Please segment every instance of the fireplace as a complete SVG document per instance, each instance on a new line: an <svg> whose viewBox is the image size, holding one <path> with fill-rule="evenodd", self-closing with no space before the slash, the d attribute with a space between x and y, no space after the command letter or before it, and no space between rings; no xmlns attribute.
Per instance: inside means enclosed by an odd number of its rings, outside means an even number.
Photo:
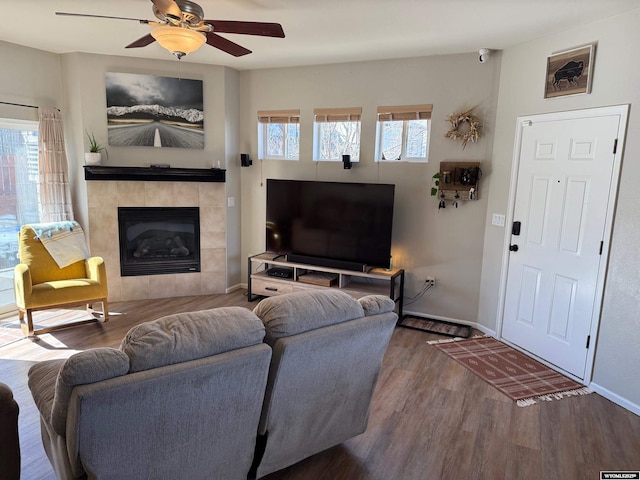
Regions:
<svg viewBox="0 0 640 480"><path fill-rule="evenodd" d="M155 275L200 272L200 220L198 207L118 207L118 221L121 276Z"/></svg>

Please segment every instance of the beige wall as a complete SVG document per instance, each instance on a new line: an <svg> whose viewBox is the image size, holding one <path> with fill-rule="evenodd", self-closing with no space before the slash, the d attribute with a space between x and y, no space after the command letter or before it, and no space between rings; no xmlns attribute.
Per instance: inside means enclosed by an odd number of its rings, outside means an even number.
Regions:
<svg viewBox="0 0 640 480"><path fill-rule="evenodd" d="M466 322L476 322L487 196L483 178L480 182L480 199L464 203L457 209L450 205L439 211L437 198L430 196L431 176L439 170L439 161L472 160L489 164L494 128L495 84L499 70L499 55L482 65L476 54L458 55L240 72L241 135L240 146L242 152L252 154L253 167L242 169L242 257L263 251L265 247L265 178L391 183L396 184L392 254L394 266L405 268L407 272L405 296L412 297L418 293L428 275L436 276L436 287L410 306L405 310ZM396 163L380 164L373 161L377 107L381 105L399 105L431 103L433 107L429 164ZM312 162L313 109L319 107L354 107L362 107L361 159L351 170L344 170L341 163ZM301 109L301 161L257 161L257 136L256 113L259 109ZM445 119L448 114L474 105L485 124L484 137L476 144L470 144L462 151L461 145L443 137L449 126Z"/></svg>
<svg viewBox="0 0 640 480"><path fill-rule="evenodd" d="M62 107L62 93L60 59L59 55L4 42L0 42L0 93L0 101L46 107ZM38 121L37 109L7 106L0 104L0 118L8 118Z"/></svg>
<svg viewBox="0 0 640 480"><path fill-rule="evenodd" d="M61 56L62 74L64 79L63 90L65 101L65 133L68 140L67 147L76 217L83 225L88 222L87 191L83 168L84 154L88 147L86 131L93 132L100 143L107 144L105 72L116 72L190 78L203 81L205 120L205 146L204 150L190 149L138 147L108 147L108 158L103 158L103 165L124 166L148 166L153 163L165 163L174 167L195 168L210 168L218 164L227 169L227 184L232 195L239 196L237 174L239 167L235 161L237 154L238 109L237 72L229 68L189 63L179 63L175 60L162 61L74 53ZM240 283L240 275L238 264L239 208L233 208L228 215L227 233L232 241L230 253L224 258L226 275L225 288Z"/></svg>
<svg viewBox="0 0 640 480"><path fill-rule="evenodd" d="M498 104L493 166L485 185L489 193L486 225L490 225L490 217L493 212L506 214L517 116L621 104L631 104L610 253L610 261L607 277L593 373L594 389L640 413L640 292L638 253L640 241L640 197L637 193L636 179L640 177L640 143L635 133L640 131L640 116L636 110L640 100L640 66L635 60L634 47L640 43L640 9L631 12L511 48L503 52ZM544 100L543 91L547 57L550 53L597 41L592 94ZM485 231L483 264L478 321L488 329L496 329L500 272L505 229L488 226Z"/></svg>

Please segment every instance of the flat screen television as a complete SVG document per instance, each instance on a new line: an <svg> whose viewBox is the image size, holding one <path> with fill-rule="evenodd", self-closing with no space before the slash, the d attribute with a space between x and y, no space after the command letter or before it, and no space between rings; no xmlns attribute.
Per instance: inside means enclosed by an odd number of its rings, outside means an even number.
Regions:
<svg viewBox="0 0 640 480"><path fill-rule="evenodd" d="M267 179L266 218L266 251L286 256L289 261L359 271L374 267L389 268L390 264L395 184L353 183L272 179Z"/></svg>

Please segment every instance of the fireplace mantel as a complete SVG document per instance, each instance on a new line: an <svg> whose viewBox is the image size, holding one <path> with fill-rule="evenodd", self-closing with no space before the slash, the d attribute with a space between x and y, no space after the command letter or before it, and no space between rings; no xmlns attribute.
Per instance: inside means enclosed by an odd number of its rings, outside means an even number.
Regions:
<svg viewBox="0 0 640 480"><path fill-rule="evenodd" d="M206 169L184 168L135 167L91 165L90 165L84 165L85 180L140 181L171 181L194 182L219 182L224 183L226 178L226 170L216 168Z"/></svg>

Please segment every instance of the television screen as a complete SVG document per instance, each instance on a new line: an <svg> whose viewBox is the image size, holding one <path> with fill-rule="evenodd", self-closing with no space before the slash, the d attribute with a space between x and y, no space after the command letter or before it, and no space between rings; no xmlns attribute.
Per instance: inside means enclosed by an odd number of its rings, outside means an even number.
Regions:
<svg viewBox="0 0 640 480"><path fill-rule="evenodd" d="M341 266L339 262L360 264L370 267L388 268L390 264L394 195L395 186L391 184L350 183L267 179L266 225L266 251L295 257L297 262L351 269L347 266ZM329 263L322 262L329 259Z"/></svg>

